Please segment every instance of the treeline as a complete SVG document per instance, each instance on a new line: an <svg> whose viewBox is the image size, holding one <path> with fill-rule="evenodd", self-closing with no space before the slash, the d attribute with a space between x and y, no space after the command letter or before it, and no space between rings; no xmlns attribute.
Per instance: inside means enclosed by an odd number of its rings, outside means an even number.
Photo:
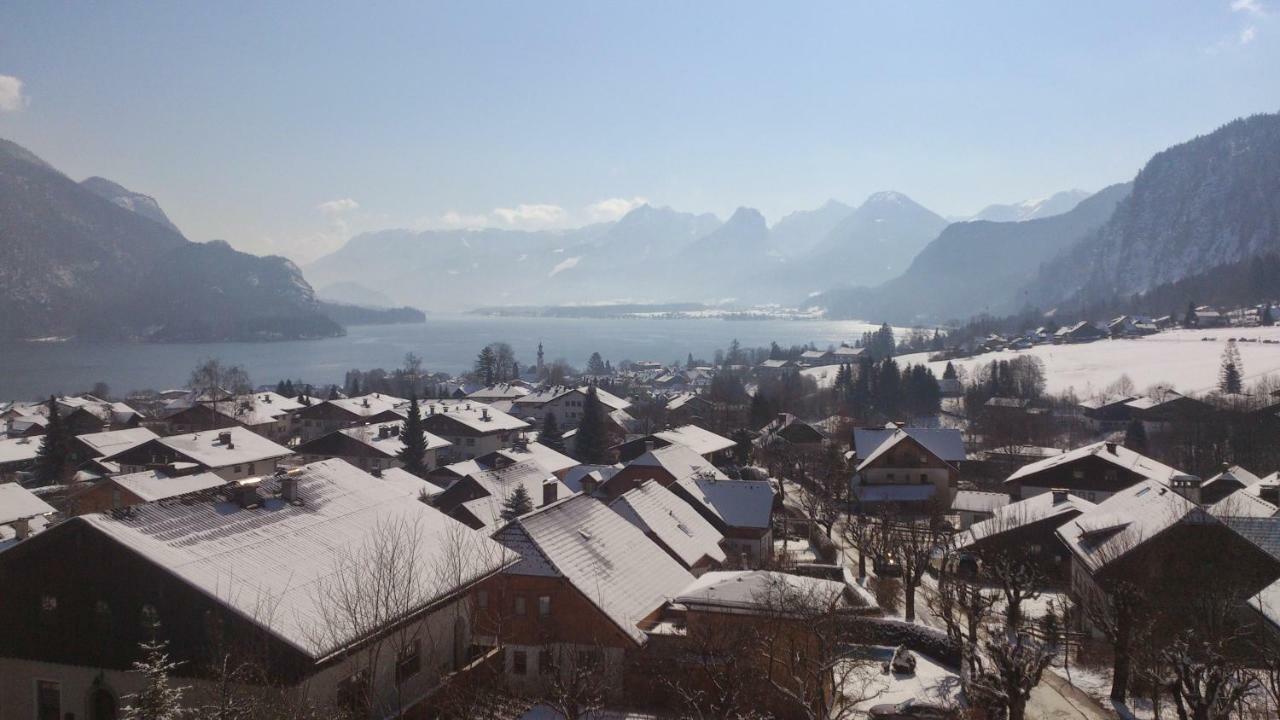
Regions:
<svg viewBox="0 0 1280 720"><path fill-rule="evenodd" d="M942 392L937 378L929 368L922 364L900 368L898 362L892 358L876 360L864 357L856 364L842 365L837 372L834 388L837 398L848 415L864 421L877 422L892 420L909 420L916 417L935 415L941 410Z"/></svg>

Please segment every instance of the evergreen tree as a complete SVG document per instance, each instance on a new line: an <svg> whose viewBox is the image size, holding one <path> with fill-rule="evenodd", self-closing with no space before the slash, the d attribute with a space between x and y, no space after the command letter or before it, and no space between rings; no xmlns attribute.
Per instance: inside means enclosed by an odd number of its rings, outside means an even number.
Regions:
<svg viewBox="0 0 1280 720"><path fill-rule="evenodd" d="M517 485L504 502L500 515L504 521L509 521L533 511L534 507L532 499L523 485Z"/></svg>
<svg viewBox="0 0 1280 720"><path fill-rule="evenodd" d="M606 420L606 412L603 404L599 399L595 386L589 387L575 441L576 458L585 464L610 464Z"/></svg>
<svg viewBox="0 0 1280 720"><path fill-rule="evenodd" d="M328 400L336 400L340 398L338 386L335 384L331 386L329 395Z"/></svg>
<svg viewBox="0 0 1280 720"><path fill-rule="evenodd" d="M1221 392L1231 394L1240 394L1243 390L1243 383L1242 379L1244 370L1238 350L1234 341L1228 343L1223 353L1219 379L1219 388Z"/></svg>
<svg viewBox="0 0 1280 720"><path fill-rule="evenodd" d="M538 440L541 444L563 454L566 451L563 436L554 413L549 411L544 419L543 425Z"/></svg>
<svg viewBox="0 0 1280 720"><path fill-rule="evenodd" d="M857 372L853 379L853 384L850 396L851 407L854 417L862 419L869 419L871 412L872 397L871 388L871 381L874 370L874 364L871 358L864 353L859 359Z"/></svg>
<svg viewBox="0 0 1280 720"><path fill-rule="evenodd" d="M1263 309L1260 318L1260 324L1264 326L1273 326L1275 322L1271 306L1269 303Z"/></svg>
<svg viewBox="0 0 1280 720"><path fill-rule="evenodd" d="M1131 420L1126 429L1123 446L1135 452L1146 454L1148 447L1148 442L1147 437L1143 423L1136 419Z"/></svg>
<svg viewBox="0 0 1280 720"><path fill-rule="evenodd" d="M143 654L142 660L133 662L133 671L143 677L145 685L141 691L128 697L129 702L121 714L122 720L177 720L188 714L182 705L182 698L186 688L171 686L169 676L178 664L171 661L168 654L168 643L158 639L159 621L153 610L147 607L144 611L144 621L151 631L151 640L139 644Z"/></svg>
<svg viewBox="0 0 1280 720"><path fill-rule="evenodd" d="M348 393L348 397L356 397L360 395L360 384L358 375L353 375ZM335 394L336 392L336 385L335 387Z"/></svg>
<svg viewBox="0 0 1280 720"><path fill-rule="evenodd" d="M297 392L294 385L291 380L286 380L285 385L285 391L284 395L287 397L293 398L297 396Z"/></svg>
<svg viewBox="0 0 1280 720"><path fill-rule="evenodd" d="M695 365L694 359L691 353L689 353L687 358L686 365L686 369L694 369Z"/></svg>
<svg viewBox="0 0 1280 720"><path fill-rule="evenodd" d="M280 380L277 385L275 389L275 393L285 397L285 384L284 380Z"/></svg>
<svg viewBox="0 0 1280 720"><path fill-rule="evenodd" d="M71 436L63 422L54 397L50 396L48 403L48 414L46 431L42 438L35 458L34 471L35 476L40 485L58 484L64 481L70 472L71 452Z"/></svg>
<svg viewBox="0 0 1280 720"><path fill-rule="evenodd" d="M749 412L749 416L751 427L758 429L763 427L772 421L774 414L773 410L764 394L759 389L752 395Z"/></svg>
<svg viewBox="0 0 1280 720"><path fill-rule="evenodd" d="M1183 324L1187 328L1194 328L1198 326L1198 318L1194 301L1190 301L1185 314Z"/></svg>
<svg viewBox="0 0 1280 720"><path fill-rule="evenodd" d="M736 462L739 466L744 466L749 463L753 445L751 433L746 428L739 428L732 434L731 438L735 443L733 450L734 457Z"/></svg>
<svg viewBox="0 0 1280 720"><path fill-rule="evenodd" d="M948 361L944 370L943 379L953 380L957 378L957 372L951 361Z"/></svg>
<svg viewBox="0 0 1280 720"><path fill-rule="evenodd" d="M408 414L400 429L400 437L403 443L402 449L397 453L397 457L401 462L405 471L419 477L425 477L429 469L426 464L426 445L425 432L419 404L415 394L411 393Z"/></svg>
<svg viewBox="0 0 1280 720"><path fill-rule="evenodd" d="M486 346L479 354L475 363L475 373L480 382L486 386L495 384L497 371L497 358L495 353L491 346Z"/></svg>
<svg viewBox="0 0 1280 720"><path fill-rule="evenodd" d="M604 361L598 352L593 352L588 361L587 366L587 373L591 375L598 376L607 374L607 370Z"/></svg>
<svg viewBox="0 0 1280 720"><path fill-rule="evenodd" d="M873 404L876 410L887 419L894 419L901 411L901 375L897 363L889 357L879 363L874 378L872 391L873 397Z"/></svg>

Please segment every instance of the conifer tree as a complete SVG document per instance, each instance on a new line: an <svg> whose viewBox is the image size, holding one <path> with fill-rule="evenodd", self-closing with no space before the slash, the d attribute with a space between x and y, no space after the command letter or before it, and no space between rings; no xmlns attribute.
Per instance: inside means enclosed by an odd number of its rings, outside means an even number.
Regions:
<svg viewBox="0 0 1280 720"><path fill-rule="evenodd" d="M957 378L957 372L951 361L948 361L944 369L943 378L950 380Z"/></svg>
<svg viewBox="0 0 1280 720"><path fill-rule="evenodd" d="M1243 390L1243 365L1236 345L1234 341L1228 343L1223 353L1219 379L1219 388L1221 392L1229 394L1240 394Z"/></svg>
<svg viewBox="0 0 1280 720"><path fill-rule="evenodd" d="M500 513L503 520L509 521L533 511L534 507L532 499L523 485L517 485L504 502Z"/></svg>
<svg viewBox="0 0 1280 720"><path fill-rule="evenodd" d="M46 431L41 440L35 460L34 470L37 481L42 485L49 485L61 483L69 473L71 450L71 437L63 422L54 397L50 396L48 403L48 413Z"/></svg>
<svg viewBox="0 0 1280 720"><path fill-rule="evenodd" d="M1187 328L1193 328L1198 326L1198 316L1196 312L1196 307L1194 301L1190 301L1184 317L1183 325Z"/></svg>
<svg viewBox="0 0 1280 720"><path fill-rule="evenodd" d="M595 386L591 385L588 391L575 441L575 447L578 461L589 464L609 464L608 441L604 407L598 396Z"/></svg>
<svg viewBox="0 0 1280 720"><path fill-rule="evenodd" d="M541 444L554 450L561 453L565 453L565 447L562 433L559 427L558 422L553 412L548 412L544 419L543 426L541 429L538 440Z"/></svg>
<svg viewBox="0 0 1280 720"><path fill-rule="evenodd" d="M492 385L496 382L497 368L497 358L492 346L486 346L479 354L475 363L475 373L479 381L486 386Z"/></svg>
<svg viewBox="0 0 1280 720"><path fill-rule="evenodd" d="M731 438L734 442L733 452L736 463L741 466L747 465L750 461L751 453L753 446L751 433L746 428L739 428L732 434Z"/></svg>
<svg viewBox="0 0 1280 720"><path fill-rule="evenodd" d="M1136 419L1132 419L1126 428L1125 436L1123 446L1140 454L1146 453L1148 448L1148 442L1147 437L1143 423Z"/></svg>
<svg viewBox="0 0 1280 720"><path fill-rule="evenodd" d="M331 386L331 387L328 399L331 400L336 400L340 398L339 390L336 384Z"/></svg>
<svg viewBox="0 0 1280 720"><path fill-rule="evenodd" d="M1268 303L1263 310L1260 317L1260 324L1264 326L1273 326L1275 323L1273 312L1270 304Z"/></svg>
<svg viewBox="0 0 1280 720"><path fill-rule="evenodd" d="M426 465L426 443L422 417L416 394L410 393L410 404L406 419L402 424L400 430L400 437L403 443L402 449L397 453L397 457L403 464L403 470L419 477L425 477L429 469Z"/></svg>
<svg viewBox="0 0 1280 720"><path fill-rule="evenodd" d="M171 661L168 654L168 643L158 639L159 621L154 611L147 607L144 611L144 621L151 631L151 640L139 644L143 654L142 660L133 662L133 671L144 678L145 686L141 691L129 697L129 702L122 712L122 720L177 720L188 715L181 703L185 688L171 685L169 676L178 665Z"/></svg>
<svg viewBox="0 0 1280 720"><path fill-rule="evenodd" d="M758 388L751 398L749 413L750 422L752 427L758 429L762 428L770 422L773 418L773 411L767 399Z"/></svg>
<svg viewBox="0 0 1280 720"><path fill-rule="evenodd" d="M349 391L348 393L349 397L356 397L360 395L360 384L358 375L353 375Z"/></svg>

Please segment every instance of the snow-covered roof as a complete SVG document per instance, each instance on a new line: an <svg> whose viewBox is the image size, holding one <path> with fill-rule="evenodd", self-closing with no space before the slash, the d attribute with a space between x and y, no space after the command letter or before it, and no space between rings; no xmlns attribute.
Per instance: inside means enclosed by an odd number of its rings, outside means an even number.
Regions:
<svg viewBox="0 0 1280 720"><path fill-rule="evenodd" d="M727 476L702 456L684 445L674 444L647 451L629 462L626 466L653 467L661 467L677 480L697 474L703 474L726 480Z"/></svg>
<svg viewBox="0 0 1280 720"><path fill-rule="evenodd" d="M507 383L499 383L481 388L467 395L468 399L478 400L487 402L497 400L514 400L527 395L531 392L529 388L523 385Z"/></svg>
<svg viewBox="0 0 1280 720"><path fill-rule="evenodd" d="M585 396L590 391L588 386L579 387L558 385L536 390L514 400L516 407L540 405L547 403L574 392L580 392ZM597 386L596 395L603 405L613 410L628 409L631 403Z"/></svg>
<svg viewBox="0 0 1280 720"><path fill-rule="evenodd" d="M1280 508L1254 494L1247 492L1243 489L1230 494L1208 507L1208 512L1215 517L1221 518L1234 517L1255 517L1260 518L1271 517L1280 512Z"/></svg>
<svg viewBox="0 0 1280 720"><path fill-rule="evenodd" d="M0 465L25 462L34 460L42 441L40 437L20 437L14 438L0 439Z"/></svg>
<svg viewBox="0 0 1280 720"><path fill-rule="evenodd" d="M483 403L465 400L431 400L422 404L421 410L424 416L443 415L456 421L477 432L486 433L524 429L529 427L527 423L514 416ZM403 415L407 410L407 405L397 410Z"/></svg>
<svg viewBox="0 0 1280 720"><path fill-rule="evenodd" d="M693 609L716 609L736 611L769 611L784 612L790 609L800 609L801 604L813 610L823 610L839 604L845 596L845 584L837 581L766 570L748 570L744 571L714 571L702 575L680 592L674 601Z"/></svg>
<svg viewBox="0 0 1280 720"><path fill-rule="evenodd" d="M306 464L296 476L300 505L278 499L278 480L265 478L259 490L266 498L257 507L245 508L232 501L140 505L130 515L88 514L67 522L85 522L157 566L238 613L309 656L318 660L361 637L349 637L339 628L324 628L325 583L391 532L405 533L416 549L412 571L421 581L422 594L404 605L410 615L492 573L513 559L506 551L491 540L339 459ZM458 585L439 584L444 564L457 571Z"/></svg>
<svg viewBox="0 0 1280 720"><path fill-rule="evenodd" d="M682 445L701 455L707 455L732 448L736 443L732 440L695 425L690 424L658 432L653 435L669 443Z"/></svg>
<svg viewBox="0 0 1280 720"><path fill-rule="evenodd" d="M1172 478L1182 472L1171 467L1133 451L1117 443L1102 441L1025 465L1014 472L1005 480L1006 484L1053 468L1072 463L1091 456L1095 456L1122 468L1138 474L1145 478L1158 481L1167 485Z"/></svg>
<svg viewBox="0 0 1280 720"><path fill-rule="evenodd" d="M914 434L908 432L901 428L894 428L865 458L857 467L855 471L860 472L869 467L881 457L906 440L911 439L917 442L927 450L936 455L945 462L955 462L938 454L933 448L926 444ZM942 441L947 435L940 435L934 438L934 446L950 453L957 450L953 447L949 447L952 443ZM959 441L960 459L964 459L963 445L959 431L953 430L944 430L934 431L929 433L944 432L953 435L955 440Z"/></svg>
<svg viewBox="0 0 1280 720"><path fill-rule="evenodd" d="M235 399L204 404L220 413L229 417L246 426L256 426L276 422L290 413L306 407L296 399L285 397L274 392L267 391L237 396ZM343 401L332 401L336 404Z"/></svg>
<svg viewBox="0 0 1280 720"><path fill-rule="evenodd" d="M1174 491L1165 484L1154 480L1146 480L1118 492L1059 528L1056 534L1085 566L1095 572L1118 559L1161 532L1181 522L1215 522L1209 514Z"/></svg>
<svg viewBox="0 0 1280 720"><path fill-rule="evenodd" d="M77 436L77 440L88 446L102 456L110 456L145 442L160 437L155 433L146 427L138 427L125 429L86 434Z"/></svg>
<svg viewBox="0 0 1280 720"><path fill-rule="evenodd" d="M891 424L882 428L854 428L854 446L857 457L867 458L891 441L895 443L901 440L900 433L908 435L945 462L955 463L966 459L962 434L958 430L947 428L898 427Z"/></svg>
<svg viewBox="0 0 1280 720"><path fill-rule="evenodd" d="M645 536L643 532L593 497L577 495L512 521L495 534L495 539L521 555L522 560L509 569L508 573L561 576L566 579L638 644L645 641L645 634L638 624L688 586L694 579L678 562Z"/></svg>
<svg viewBox="0 0 1280 720"><path fill-rule="evenodd" d="M720 546L723 535L686 502L656 482L648 481L613 500L609 507L643 531L654 535L676 555L685 567L692 567L705 556L718 563L726 561L726 554Z"/></svg>
<svg viewBox="0 0 1280 720"><path fill-rule="evenodd" d="M548 473L558 473L580 465L578 461L539 442L529 442L520 447L513 447L500 449L495 453L514 462L532 461Z"/></svg>
<svg viewBox="0 0 1280 720"><path fill-rule="evenodd" d="M353 439L390 457L395 457L404 447L404 441L399 437L400 423L391 423L389 434L384 434L379 430L382 425L364 425L341 429L337 431ZM452 445L450 441L428 432L423 432L426 450L433 450Z"/></svg>
<svg viewBox="0 0 1280 720"><path fill-rule="evenodd" d="M1048 519L1083 513L1093 509L1097 505L1067 492L1064 497L1048 491L1017 502L1007 504L995 510L992 517L974 524L958 538L957 547L966 547L986 538Z"/></svg>
<svg viewBox="0 0 1280 720"><path fill-rule="evenodd" d="M677 480L677 484L695 501L707 508L728 527L761 529L770 527L775 491L770 481L735 480L712 477L704 475L692 475Z"/></svg>
<svg viewBox="0 0 1280 720"><path fill-rule="evenodd" d="M1201 485L1201 490L1219 483L1236 483L1242 488L1252 487L1262 482L1261 478L1244 468L1237 465L1228 468L1204 481Z"/></svg>
<svg viewBox="0 0 1280 720"><path fill-rule="evenodd" d="M542 503L544 484L553 483L556 487L556 498L563 498L572 494L568 487L532 460L515 463L504 468L482 470L468 475L473 480L486 492L485 496L463 502L462 506L487 528L494 528L502 524L501 514L505 502L518 485L523 487L536 508Z"/></svg>
<svg viewBox="0 0 1280 720"><path fill-rule="evenodd" d="M170 476L157 470L149 470L110 477L108 481L116 484L132 493L145 502L151 502L219 487L227 484L226 480L210 472L188 475Z"/></svg>
<svg viewBox="0 0 1280 720"><path fill-rule="evenodd" d="M1275 627L1280 627L1280 580L1277 581L1266 587L1248 601L1251 607L1255 609Z"/></svg>
<svg viewBox="0 0 1280 720"><path fill-rule="evenodd" d="M408 400L380 393L372 393L361 396L328 400L325 403L344 410L360 417L367 417L395 409L402 404L407 406Z"/></svg>
<svg viewBox="0 0 1280 720"><path fill-rule="evenodd" d="M162 437L149 441L161 444L203 466L213 469L291 455L293 451L286 447L277 444L246 428L238 426L211 431ZM225 443L220 439L226 433L230 434L231 443ZM127 450L123 450L103 459L110 460Z"/></svg>
<svg viewBox="0 0 1280 720"><path fill-rule="evenodd" d="M952 511L963 511L983 513L993 513L998 509L1010 504L1010 497L1005 493L986 492L971 490L961 490L956 493L951 506Z"/></svg>
<svg viewBox="0 0 1280 720"><path fill-rule="evenodd" d="M691 401L699 397L697 393L689 392L685 392L675 394L669 397L666 402L666 410L670 411L679 409Z"/></svg>
<svg viewBox="0 0 1280 720"><path fill-rule="evenodd" d="M2 483L0 487L0 525L10 523L23 518L30 518L55 512L55 509L30 491L15 483Z"/></svg>
<svg viewBox="0 0 1280 720"><path fill-rule="evenodd" d="M623 466L619 464L614 465L578 465L566 471L562 479L565 485L569 487L572 492L581 492L583 480L590 475L598 488L620 471Z"/></svg>
<svg viewBox="0 0 1280 720"><path fill-rule="evenodd" d="M388 487L404 493L408 497L419 499L424 492L429 498L443 492L444 488L429 480L418 477L401 468L382 469L377 477Z"/></svg>
<svg viewBox="0 0 1280 720"><path fill-rule="evenodd" d="M1137 399L1134 395L1101 395L1085 399L1077 404L1081 407L1087 409L1094 410L1114 405L1126 405Z"/></svg>

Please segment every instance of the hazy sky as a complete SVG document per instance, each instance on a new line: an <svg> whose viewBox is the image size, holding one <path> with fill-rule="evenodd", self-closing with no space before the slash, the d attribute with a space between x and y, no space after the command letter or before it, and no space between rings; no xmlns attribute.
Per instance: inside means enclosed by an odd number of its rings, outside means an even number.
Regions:
<svg viewBox="0 0 1280 720"><path fill-rule="evenodd" d="M896 189L944 215L968 214L991 202L1011 202L1076 187L1092 190L1131 177L1152 153L1245 114L1280 111L1280 0L831 3L548 2L368 3L73 3L8 1L0 5L0 135L25 145L77 179L97 173L154 196L192 239L224 238L239 248L309 260L363 229L481 224L522 227L562 226L615 217L638 200L727 216L739 204L760 208L772 222L792 210L814 207L831 197L855 204L875 190Z"/></svg>

